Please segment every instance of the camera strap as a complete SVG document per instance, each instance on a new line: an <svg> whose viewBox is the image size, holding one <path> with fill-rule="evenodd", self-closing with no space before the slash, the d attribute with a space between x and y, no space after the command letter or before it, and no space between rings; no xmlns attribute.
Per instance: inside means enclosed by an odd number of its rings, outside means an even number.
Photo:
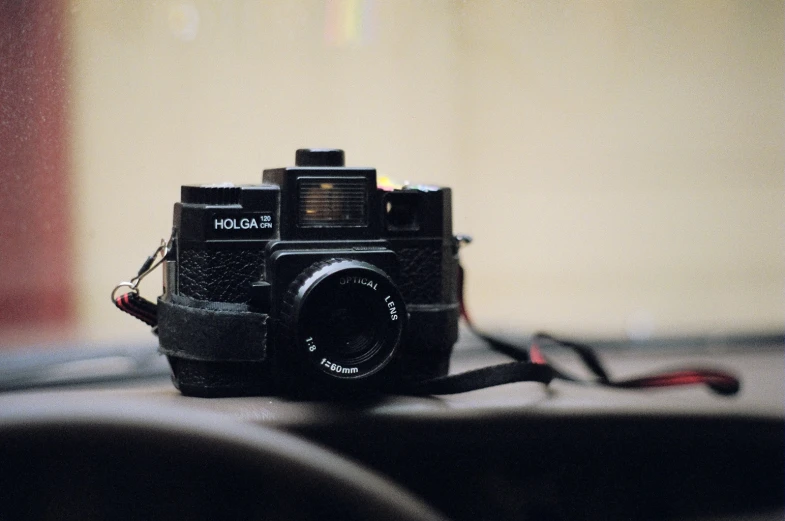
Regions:
<svg viewBox="0 0 785 521"><path fill-rule="evenodd" d="M267 349L268 315L252 311L249 305L240 303L228 303L201 301L180 295L173 294L164 299L159 297L157 306L158 332L160 352L168 356L210 362L261 362L267 358Z"/></svg>
<svg viewBox="0 0 785 521"><path fill-rule="evenodd" d="M155 333L158 324L157 309L157 305L140 296L138 292L130 291L118 297L113 297L113 302L117 308L140 320L153 328Z"/></svg>
<svg viewBox="0 0 785 521"><path fill-rule="evenodd" d="M546 367L552 379L567 381L579 384L625 389L640 389L692 385L705 385L714 393L725 396L735 395L740 389L740 380L728 372L706 368L686 368L668 372L652 374L629 379L616 380L612 378L594 349L586 344L557 338L547 333L537 333L532 336L528 347L482 333L475 327L470 317L465 303L464 292L465 271L459 264L458 271L458 291L461 316L471 331L486 342L493 350L514 359L524 366L539 366ZM554 365L543 353L543 347L549 345L568 349L575 353L594 378L590 379L580 378ZM510 364L503 364L483 369L493 370ZM527 380L510 380L494 384L508 383ZM472 373L470 371L453 376L458 377ZM510 370L505 368L499 372ZM521 368L520 373L526 372ZM543 381L533 379L529 381Z"/></svg>
<svg viewBox="0 0 785 521"><path fill-rule="evenodd" d="M464 269L458 266L458 293L460 314L471 331L486 342L491 349L512 359L513 361L407 384L403 389L394 389L398 393L417 395L435 394L440 395L453 394L517 382L538 382L546 385L555 379L581 384L628 389L639 389L703 384L719 395L735 395L740 389L740 380L727 372L704 368L691 368L621 380L612 379L594 349L585 344L560 339L545 333L537 333L531 339L528 346L504 340L481 332L473 325L466 306L464 295ZM154 333L158 335L158 322L162 319L172 323L161 340L162 353L169 354L185 351L177 348L185 342L192 347L195 340L187 336L195 331L206 331L198 341L213 346L205 350L203 359L207 360L216 346L221 346L221 351L232 345L257 346L234 354L234 360L262 360L266 354L255 339L266 334L267 315L251 312L246 305L201 302L178 296L170 302L160 300L158 305L139 296L138 286L141 279L160 265L170 248L170 243L162 241L161 245L144 263L136 276L131 281L118 284L112 292L112 300L115 306L152 327ZM558 367L545 357L543 348L549 345L568 349L574 352L594 377L589 379L578 377ZM217 327L190 327L212 321ZM227 329L242 337L226 338ZM118 290L128 287L129 291L117 297Z"/></svg>
<svg viewBox="0 0 785 521"><path fill-rule="evenodd" d="M111 297L113 304L122 311L140 320L153 328L153 332L157 335L158 315L157 305L141 297L138 287L142 279L157 268L163 261L171 249L173 238L168 241L162 239L158 247L143 263L136 276L129 280L121 282L112 290ZM123 288L128 288L128 292L117 295Z"/></svg>

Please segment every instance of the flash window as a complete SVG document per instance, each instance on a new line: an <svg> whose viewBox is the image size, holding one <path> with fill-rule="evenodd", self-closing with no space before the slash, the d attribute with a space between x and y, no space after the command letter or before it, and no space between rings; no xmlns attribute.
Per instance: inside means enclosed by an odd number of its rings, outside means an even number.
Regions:
<svg viewBox="0 0 785 521"><path fill-rule="evenodd" d="M351 227L368 226L368 208L366 193L366 179L362 177L345 177L341 178L331 177L308 177L299 179L299 226L308 228L323 227Z"/></svg>

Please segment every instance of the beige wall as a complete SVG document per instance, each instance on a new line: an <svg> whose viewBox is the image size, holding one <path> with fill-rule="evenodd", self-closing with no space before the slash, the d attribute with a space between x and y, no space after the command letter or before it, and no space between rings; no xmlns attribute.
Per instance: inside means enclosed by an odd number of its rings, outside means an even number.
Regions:
<svg viewBox="0 0 785 521"><path fill-rule="evenodd" d="M660 334L781 328L783 320L785 189L783 2L526 2L374 1L373 37L341 47L325 44L325 1L228 2L208 1L119 2L72 0L74 157L83 336L94 339L146 337L146 327L114 310L107 296L115 282L130 275L171 226L171 208L184 182L258 182L262 168L291 164L296 147L333 146L346 148L349 165L376 165L381 175L454 186L456 229L476 237L464 258L469 277L468 300L477 321L487 328L548 329L585 335L623 335L630 326ZM158 274L144 291L151 298L160 290ZM188 24L198 12L198 27Z"/></svg>

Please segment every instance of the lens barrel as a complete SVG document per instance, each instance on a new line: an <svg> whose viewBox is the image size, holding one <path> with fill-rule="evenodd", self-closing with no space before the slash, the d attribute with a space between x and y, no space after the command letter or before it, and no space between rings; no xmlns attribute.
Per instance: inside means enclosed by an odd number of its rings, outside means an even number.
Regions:
<svg viewBox="0 0 785 521"><path fill-rule="evenodd" d="M360 261L341 259L332 259L311 265L290 286L284 299L283 323L293 341L296 356L302 354L312 367L331 377L346 380L362 379L378 372L391 360L402 339L407 315L403 298L388 275L376 266Z"/></svg>

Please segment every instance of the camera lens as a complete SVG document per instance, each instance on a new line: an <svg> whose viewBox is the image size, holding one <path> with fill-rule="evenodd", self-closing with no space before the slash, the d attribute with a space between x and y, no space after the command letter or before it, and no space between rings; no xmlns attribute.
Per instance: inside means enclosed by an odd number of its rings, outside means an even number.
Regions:
<svg viewBox="0 0 785 521"><path fill-rule="evenodd" d="M306 270L292 283L284 300L284 321L299 352L322 373L341 379L357 379L367 377L381 370L390 360L401 341L406 317L405 305L399 292L389 277L380 269L370 264L359 261L333 259L317 263Z"/></svg>
<svg viewBox="0 0 785 521"><path fill-rule="evenodd" d="M378 330L374 326L372 314L367 307L356 301L332 304L335 306L323 320L317 320L316 329L325 335L332 335L335 354L342 357L348 361L354 361L354 357L364 357L371 353L372 348L378 343Z"/></svg>

